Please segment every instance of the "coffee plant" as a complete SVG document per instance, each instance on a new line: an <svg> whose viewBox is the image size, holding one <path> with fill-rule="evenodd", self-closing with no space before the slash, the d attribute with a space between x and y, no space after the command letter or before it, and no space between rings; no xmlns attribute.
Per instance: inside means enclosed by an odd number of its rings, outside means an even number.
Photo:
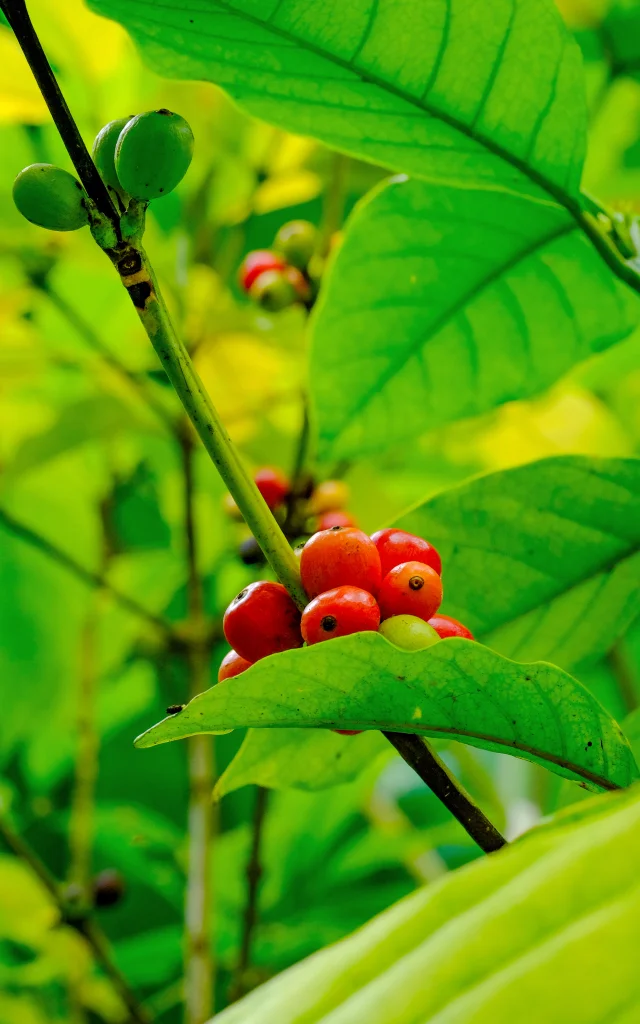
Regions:
<svg viewBox="0 0 640 1024"><path fill-rule="evenodd" d="M27 0L0 0L0 665L2 669L0 832L0 1024L211 1024L632 1024L640 1019L640 881L640 417L640 0L266 0Z"/></svg>

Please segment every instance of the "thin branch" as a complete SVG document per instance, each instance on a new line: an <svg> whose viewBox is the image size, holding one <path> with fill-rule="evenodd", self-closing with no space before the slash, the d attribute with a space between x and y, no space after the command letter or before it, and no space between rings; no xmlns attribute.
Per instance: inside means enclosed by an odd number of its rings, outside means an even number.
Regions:
<svg viewBox="0 0 640 1024"><path fill-rule="evenodd" d="M229 1000L234 1001L246 993L245 976L251 961L251 950L256 927L258 923L258 900L259 886L263 872L261 853L263 830L268 804L269 790L263 787L257 787L252 826L251 847L246 869L247 891L240 952Z"/></svg>
<svg viewBox="0 0 640 1024"><path fill-rule="evenodd" d="M157 629L166 636L173 638L174 634L171 625L162 618L142 606L135 600L111 585L102 573L90 571L61 549L29 527L17 520L5 510L0 507L0 524L13 534L73 574L86 585L105 590L120 606Z"/></svg>
<svg viewBox="0 0 640 1024"><path fill-rule="evenodd" d="M16 36L47 105L62 140L85 190L99 211L112 222L113 227L118 231L119 218L109 193L96 168L63 96L33 26L24 0L0 0L0 5Z"/></svg>
<svg viewBox="0 0 640 1024"><path fill-rule="evenodd" d="M170 432L175 434L175 422L172 416L152 394L144 379L121 363L105 344L94 329L92 324L88 321L48 282L41 284L34 282L35 286L45 294L51 303L89 347L98 354L101 358L121 379L134 388L137 394Z"/></svg>
<svg viewBox="0 0 640 1024"><path fill-rule="evenodd" d="M107 939L97 923L88 915L77 916L77 908L68 905L63 896L61 887L29 844L13 829L4 816L0 813L0 837L13 854L26 863L47 890L58 908L62 921L76 930L86 939L91 948L95 958L104 971L121 1000L128 1010L130 1024L149 1024L151 1018L145 1009L139 1004L126 979L113 960Z"/></svg>
<svg viewBox="0 0 640 1024"><path fill-rule="evenodd" d="M211 850L213 835L213 815L214 753L212 736L192 736L188 741L189 803L188 816L188 859L185 913L185 1024L203 1024L212 1013L215 968L212 952L211 929ZM202 580L198 563L197 530L194 505L195 491L193 449L190 434L185 430L182 441L185 537L187 568L188 619L190 639L186 648L190 699L210 686L210 656L206 641L207 628L205 618Z"/></svg>
<svg viewBox="0 0 640 1024"><path fill-rule="evenodd" d="M474 841L487 853L493 852L505 846L507 842L450 772L444 763L425 741L418 736L394 732L383 732L387 739L460 823Z"/></svg>

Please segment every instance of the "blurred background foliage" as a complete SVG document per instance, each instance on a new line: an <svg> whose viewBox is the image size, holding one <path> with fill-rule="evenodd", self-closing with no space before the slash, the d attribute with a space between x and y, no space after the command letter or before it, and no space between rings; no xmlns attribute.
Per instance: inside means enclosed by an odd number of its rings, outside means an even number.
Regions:
<svg viewBox="0 0 640 1024"><path fill-rule="evenodd" d="M74 876L74 776L82 692L95 683L100 748L91 870L118 869L126 881L126 894L118 905L98 911L121 968L148 1007L166 1024L180 1019L187 771L184 744L136 752L132 738L187 695L183 660L151 618L122 607L114 588L172 624L187 614L183 479L179 445L167 425L180 411L124 293L87 231L53 235L24 223L11 203L14 174L33 160L69 163L10 30L0 26L0 740L2 808L59 879ZM305 315L298 307L273 316L252 307L236 287L236 269L247 250L268 246L281 223L300 216L330 227L336 200L347 211L385 173L248 118L213 86L163 81L143 65L123 29L90 13L79 0L31 0L31 13L86 141L113 117L163 106L179 111L192 124L197 142L193 168L177 191L151 207L147 242L169 301L222 416L249 463L291 466L300 427L305 375ZM282 790L269 795L262 859L263 874L251 969L238 979L255 789L245 785L220 801L212 864L218 1008L229 998L347 933L417 885L478 856L466 836L410 770L381 747L365 775L329 790ZM356 465L317 466L320 477L342 474L352 488L351 510L366 530L381 527L409 505L467 476L565 452L613 456L640 455L640 333L577 369L536 401L511 403L480 419L458 423ZM26 865L7 853L0 856L0 1019L4 1024L124 1020L122 1007L76 931L58 923L55 905ZM640 214L640 5L622 0L563 0L558 4L584 51L592 129L585 188L615 208ZM559 806L582 798L581 790L521 761L449 744L441 748L466 785L511 838ZM208 461L197 453L196 508L207 612L218 621L228 601L256 574L236 557L244 532L222 512L223 489ZM640 693L640 631L634 628L604 661L576 673L620 720L636 707ZM215 739L217 773L224 771L243 739L236 733ZM104 588L89 587L63 562L67 559L109 581ZM226 649L216 646L214 670Z"/></svg>

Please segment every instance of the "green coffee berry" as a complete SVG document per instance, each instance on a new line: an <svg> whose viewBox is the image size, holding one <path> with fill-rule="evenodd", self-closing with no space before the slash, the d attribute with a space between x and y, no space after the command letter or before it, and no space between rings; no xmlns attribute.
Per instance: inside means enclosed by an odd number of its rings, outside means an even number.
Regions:
<svg viewBox="0 0 640 1024"><path fill-rule="evenodd" d="M79 181L67 171L54 165L42 163L37 163L29 166L21 171L16 178L13 187L13 198L16 206L22 215L31 222L48 230L65 231L75 230L87 224L89 220L86 205L87 197Z"/></svg>
<svg viewBox="0 0 640 1024"><path fill-rule="evenodd" d="M124 192L118 178L115 167L115 149L120 134L125 126L132 119L133 115L108 122L100 131L93 142L92 156L98 170L105 184L119 193Z"/></svg>
<svg viewBox="0 0 640 1024"><path fill-rule="evenodd" d="M250 297L264 309L271 312L277 312L295 303L299 297L295 287L285 272L278 270L266 270L257 277L250 290Z"/></svg>
<svg viewBox="0 0 640 1024"><path fill-rule="evenodd" d="M441 639L435 629L422 619L409 614L401 614L389 618L383 621L379 628L380 633L388 640L397 646L407 650L420 650L432 645Z"/></svg>
<svg viewBox="0 0 640 1024"><path fill-rule="evenodd" d="M315 227L312 223L302 220L287 222L279 230L274 241L274 249L285 257L289 264L301 270L306 269L315 249L317 232Z"/></svg>
<svg viewBox="0 0 640 1024"><path fill-rule="evenodd" d="M194 139L190 126L181 116L165 109L139 114L129 120L119 135L115 149L115 170L122 188L137 200L147 201L160 197L172 191L184 177L192 158Z"/></svg>

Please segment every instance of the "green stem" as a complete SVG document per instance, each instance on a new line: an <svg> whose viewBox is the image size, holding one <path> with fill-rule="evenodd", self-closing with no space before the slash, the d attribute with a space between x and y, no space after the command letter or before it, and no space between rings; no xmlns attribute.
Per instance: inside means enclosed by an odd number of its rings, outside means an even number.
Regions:
<svg viewBox="0 0 640 1024"><path fill-rule="evenodd" d="M108 251L132 300L149 338L192 424L279 580L289 591L297 605L302 609L308 602L300 581L298 560L244 465L223 424L197 372L184 344L177 334L161 294L152 268L143 249L129 246L125 250Z"/></svg>
<svg viewBox="0 0 640 1024"><path fill-rule="evenodd" d="M257 789L252 826L251 848L246 870L247 896L245 907L240 954L229 998L233 1002L246 993L246 973L251 961L251 951L256 927L258 923L258 903L259 887L263 872L262 859L262 841L264 824L268 805L269 790L258 785Z"/></svg>
<svg viewBox="0 0 640 1024"><path fill-rule="evenodd" d="M99 355L106 365L128 384L134 388L138 395L171 433L175 433L175 423L170 413L156 399L142 378L122 364L107 347L92 326L49 282L39 284L33 283L45 294L51 303L89 347Z"/></svg>
<svg viewBox="0 0 640 1024"><path fill-rule="evenodd" d="M214 990L215 967L212 954L211 927L211 854L214 828L212 794L214 782L214 749L212 736L202 735L188 739L189 802L188 813L188 858L185 909L185 1024L202 1024L211 1016ZM193 446L190 435L186 431L182 443L185 537L186 542L188 615L190 640L186 648L190 700L210 686L210 656L206 640L206 626L202 580L198 563L198 550L194 503L195 493Z"/></svg>

